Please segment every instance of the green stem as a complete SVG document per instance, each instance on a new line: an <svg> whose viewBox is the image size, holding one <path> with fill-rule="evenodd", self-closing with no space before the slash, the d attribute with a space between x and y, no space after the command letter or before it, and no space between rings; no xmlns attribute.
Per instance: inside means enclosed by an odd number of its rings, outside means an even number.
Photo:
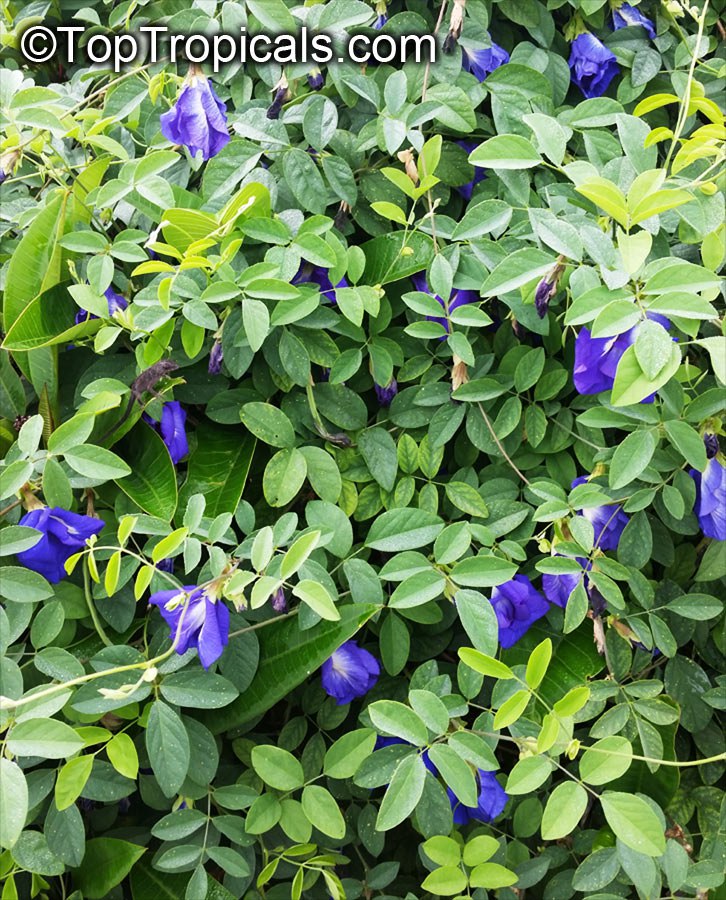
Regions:
<svg viewBox="0 0 726 900"><path fill-rule="evenodd" d="M87 606L95 629L105 646L110 647L115 645L113 643L106 633L101 623L94 605L91 589L91 582L89 569L87 561L83 567L84 593Z"/></svg>

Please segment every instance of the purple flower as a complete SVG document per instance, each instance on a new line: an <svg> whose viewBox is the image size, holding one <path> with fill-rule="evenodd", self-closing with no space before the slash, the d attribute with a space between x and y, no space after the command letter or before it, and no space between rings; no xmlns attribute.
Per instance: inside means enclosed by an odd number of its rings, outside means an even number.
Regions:
<svg viewBox="0 0 726 900"><path fill-rule="evenodd" d="M549 601L565 609L570 596L579 583L581 576L573 573L563 573L561 574L544 574L542 580L542 586L544 594Z"/></svg>
<svg viewBox="0 0 726 900"><path fill-rule="evenodd" d="M64 564L72 555L83 549L88 539L102 530L104 526L104 521L89 516L77 514L58 507L43 507L29 512L21 518L19 525L34 528L44 535L34 546L16 554L18 561L26 567L40 574L53 584L60 582L66 575Z"/></svg>
<svg viewBox="0 0 726 900"><path fill-rule="evenodd" d="M629 517L623 511L619 504L610 504L601 506L587 508L579 511L577 515L582 515L593 525L595 545L602 550L616 550L623 531L629 521ZM588 481L587 476L582 476L575 479L571 485L573 489L578 486Z"/></svg>
<svg viewBox="0 0 726 900"><path fill-rule="evenodd" d="M719 443L717 435L710 433L703 434L703 439L708 459L711 459L717 455L719 451Z"/></svg>
<svg viewBox="0 0 726 900"><path fill-rule="evenodd" d="M161 422L158 423L145 413L141 416L145 421L161 434L172 460L175 465L189 452L188 442L185 430L186 412L178 401L169 401L163 404Z"/></svg>
<svg viewBox="0 0 726 900"><path fill-rule="evenodd" d="M453 291L448 304L449 314L457 308L463 305L476 302L480 299L478 292L471 290L467 290L457 289ZM410 276L416 290L426 293L431 294L424 271ZM427 320L437 322L443 326L447 333L450 333L450 323L446 317L425 316ZM444 310L446 307L444 302L440 296L434 295L436 299Z"/></svg>
<svg viewBox="0 0 726 900"><path fill-rule="evenodd" d="M112 317L118 312L125 310L128 306L128 301L110 287L103 293L107 301L109 317ZM86 310L80 309L75 316L75 325L91 320L99 318Z"/></svg>
<svg viewBox="0 0 726 900"><path fill-rule="evenodd" d="M455 187L455 189L465 200L469 201L477 184L486 179L486 174L483 168L479 167L474 167L475 174L472 180L466 184ZM479 145L477 142L465 141L461 140L456 143L465 150L470 155Z"/></svg>
<svg viewBox="0 0 726 900"><path fill-rule="evenodd" d="M462 804L451 789L447 787L447 793L452 807L454 823L458 825L466 825L472 820L488 823L497 818L505 808L508 798L507 794L500 784L493 772L478 769L479 791L477 807L468 807Z"/></svg>
<svg viewBox="0 0 726 900"><path fill-rule="evenodd" d="M221 341L215 340L210 353L208 365L208 373L212 375L217 375L221 373L223 360L223 350Z"/></svg>
<svg viewBox="0 0 726 900"><path fill-rule="evenodd" d="M393 745L401 745L412 746L410 743L400 738L392 736L378 736L374 747L374 751ZM438 771L430 757L427 749L421 755L422 760L427 770L434 775L438 775Z"/></svg>
<svg viewBox="0 0 726 900"><path fill-rule="evenodd" d="M227 124L226 104L218 98L211 84L203 74L197 73L191 75L178 97L175 106L160 117L161 132L168 141L186 146L192 156L200 152L203 160L207 160L218 154L230 140Z"/></svg>
<svg viewBox="0 0 726 900"><path fill-rule="evenodd" d="M322 686L326 693L336 699L338 705L346 705L357 697L362 697L376 684L380 671L379 663L372 654L358 646L357 642L350 640L340 646L322 666L321 671Z"/></svg>
<svg viewBox="0 0 726 900"><path fill-rule="evenodd" d="M612 80L620 71L614 54L595 36L588 32L584 32L576 37L572 43L569 64L572 74L572 79L579 88L585 97L589 99L602 96Z"/></svg>
<svg viewBox="0 0 726 900"><path fill-rule="evenodd" d="M279 119L283 106L286 101L288 94L288 88L286 82L284 85L277 88L274 95L273 100L267 110L266 117L271 120Z"/></svg>
<svg viewBox="0 0 726 900"><path fill-rule="evenodd" d="M549 603L534 587L529 579L523 575L515 575L512 580L494 588L492 592L491 602L496 614L499 627L499 641L502 648L508 648L514 645L528 630L533 623L545 615L549 608Z"/></svg>
<svg viewBox="0 0 726 900"><path fill-rule="evenodd" d="M284 613L288 611L288 605L284 590L281 586L272 594L271 603L272 608L275 612Z"/></svg>
<svg viewBox="0 0 726 900"><path fill-rule="evenodd" d="M173 574L174 564L174 557L169 558L161 560L154 564L158 572L163 572L169 574Z"/></svg>
<svg viewBox="0 0 726 900"><path fill-rule="evenodd" d="M595 394L612 389L618 364L625 351L636 341L639 325L635 325L627 331L617 336L601 338L593 338L589 329L583 326L576 338L573 377L575 388L582 395ZM667 328L671 325L665 317L652 313L649 318ZM640 402L653 402L654 394Z"/></svg>
<svg viewBox="0 0 726 900"><path fill-rule="evenodd" d="M655 40L656 34L654 25L651 20L641 13L639 9L627 3L623 3L619 8L615 8L612 13L613 19L613 29L618 30L624 27L635 26L640 26L644 28L651 40Z"/></svg>
<svg viewBox="0 0 726 900"><path fill-rule="evenodd" d="M382 386L374 382L374 387L377 398L381 407L388 407L398 392L398 387L396 379L393 377L387 386Z"/></svg>
<svg viewBox="0 0 726 900"><path fill-rule="evenodd" d="M534 301L536 312L541 319L547 315L550 300L555 292L557 287L556 283L552 284L545 277L539 283L536 289Z"/></svg>
<svg viewBox="0 0 726 900"><path fill-rule="evenodd" d="M230 618L229 609L220 601L213 598L202 588L194 586L186 586L182 588L160 591L150 597L149 603L158 607L162 616L170 628L170 638L175 644L176 652L181 655L193 647L197 649L201 664L206 669L219 658L228 641Z"/></svg>
<svg viewBox="0 0 726 900"><path fill-rule="evenodd" d="M324 74L316 67L312 72L307 75L307 81L312 90L318 91L321 90L324 85Z"/></svg>
<svg viewBox="0 0 726 900"><path fill-rule="evenodd" d="M710 458L703 473L692 469L689 473L696 483L696 499L694 507L702 532L706 536L721 541L726 541L726 469L715 456Z"/></svg>
<svg viewBox="0 0 726 900"><path fill-rule="evenodd" d="M334 286L329 276L329 271L323 267L319 266L314 266L302 265L290 283L296 285L310 283L317 285L322 295L332 304L336 304L336 289L348 287L347 279L344 277Z"/></svg>
<svg viewBox="0 0 726 900"><path fill-rule="evenodd" d="M508 52L492 41L491 47L471 49L462 46L462 66L464 70L472 74L482 83L488 75L500 66L509 62L510 57Z"/></svg>

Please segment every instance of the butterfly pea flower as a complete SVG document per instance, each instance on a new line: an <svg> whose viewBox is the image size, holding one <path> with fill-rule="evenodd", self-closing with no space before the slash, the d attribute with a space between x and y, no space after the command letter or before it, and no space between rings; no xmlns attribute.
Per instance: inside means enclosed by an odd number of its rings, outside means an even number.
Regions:
<svg viewBox="0 0 726 900"><path fill-rule="evenodd" d="M324 85L324 75L317 66L312 72L307 75L307 81L312 90L318 91L321 90Z"/></svg>
<svg viewBox="0 0 726 900"><path fill-rule="evenodd" d="M726 541L726 469L716 456L719 449L717 436L710 434L703 439L706 446L708 461L705 469L702 473L692 469L689 472L696 485L696 498L694 509L702 531L705 536L721 541Z"/></svg>
<svg viewBox="0 0 726 900"><path fill-rule="evenodd" d="M157 592L150 597L149 603L158 607L163 618L170 628L170 638L175 644L175 651L182 656L191 648L196 648L203 668L207 669L219 658L228 642L230 619L229 608L206 589L191 585L181 588L166 590Z"/></svg>
<svg viewBox="0 0 726 900"><path fill-rule="evenodd" d="M493 41L490 47L473 49L462 47L462 66L464 70L472 74L482 83L490 74L499 67L509 62L509 53Z"/></svg>
<svg viewBox="0 0 726 900"><path fill-rule="evenodd" d="M653 22L637 8L628 3L623 3L618 8L614 8L612 14L613 22L613 26L615 30L631 26L641 26L647 33L651 40L655 40L656 34Z"/></svg>
<svg viewBox="0 0 726 900"><path fill-rule="evenodd" d="M598 338L593 338L589 329L582 327L576 338L573 377L575 388L582 395L595 394L612 389L618 364L626 350L635 342L640 325L636 325L627 331L617 336ZM665 317L655 314L651 314L647 317L657 322L667 329L671 323ZM654 394L640 402L653 402Z"/></svg>
<svg viewBox="0 0 726 900"><path fill-rule="evenodd" d="M499 627L499 641L502 648L508 648L514 645L529 629L533 623L544 616L549 611L549 602L534 587L528 577L516 574L513 579L493 589L491 599Z"/></svg>
<svg viewBox="0 0 726 900"><path fill-rule="evenodd" d="M66 577L65 564L70 557L84 548L88 539L97 534L103 529L105 523L101 520L93 517L74 513L59 507L44 507L32 510L22 517L19 524L40 531L43 536L34 546L17 554L18 561L26 567L38 573L51 583L56 584Z"/></svg>
<svg viewBox="0 0 726 900"><path fill-rule="evenodd" d="M286 76L283 74L274 89L273 100L266 113L266 117L271 120L279 119L284 103L288 100L289 96L288 82Z"/></svg>
<svg viewBox="0 0 726 900"><path fill-rule="evenodd" d="M275 612L284 613L288 611L288 605L284 590L281 586L272 594L271 603L272 608Z"/></svg>
<svg viewBox="0 0 726 900"><path fill-rule="evenodd" d="M116 313L127 309L128 305L128 301L122 296L114 291L112 287L108 287L104 293L104 295L107 301L109 317L113 317ZM75 324L81 324L85 322L99 317L80 308L75 317Z"/></svg>
<svg viewBox="0 0 726 900"><path fill-rule="evenodd" d="M210 82L199 69L193 66L190 70L188 78L177 99L175 106L160 117L161 132L164 137L173 143L186 146L191 155L195 156L200 152L203 160L209 160L222 150L230 140L227 123L226 104L218 98Z"/></svg>
<svg viewBox="0 0 726 900"><path fill-rule="evenodd" d="M377 17L371 27L376 30L380 30L385 26L388 21L387 4L384 2L377 2L375 8L375 10Z"/></svg>
<svg viewBox="0 0 726 900"><path fill-rule="evenodd" d="M460 185L454 188L465 200L469 201L477 184L486 179L486 174L483 168L479 167L474 167L475 173L473 179L464 185ZM477 142L465 141L457 141L457 144L461 147L470 155L479 145Z"/></svg>
<svg viewBox="0 0 726 900"><path fill-rule="evenodd" d="M493 772L478 769L477 776L479 787L478 801L476 807L468 807L461 803L451 788L447 788L447 793L452 809L454 823L458 825L466 825L472 820L487 823L491 822L501 814L505 807L508 800L508 795L497 779Z"/></svg>
<svg viewBox="0 0 726 900"><path fill-rule="evenodd" d="M217 375L221 373L223 360L223 350L221 341L215 340L210 353L208 365L208 373L211 375Z"/></svg>
<svg viewBox="0 0 726 900"><path fill-rule="evenodd" d="M614 54L595 36L587 31L575 37L571 45L571 54L569 60L569 64L572 74L572 79L586 98L590 99L602 96L612 80L620 71Z"/></svg>
<svg viewBox="0 0 726 900"><path fill-rule="evenodd" d="M336 292L337 288L344 288L350 286L347 280L344 276L334 286L329 276L329 271L321 266L312 266L303 264L290 283L294 285L311 283L317 285L324 298L334 305L337 303Z"/></svg>
<svg viewBox="0 0 726 900"><path fill-rule="evenodd" d="M583 516L593 525L595 546L602 550L616 550L624 529L629 522L629 518L620 505L616 503L582 509L578 514ZM571 487L574 488L587 482L588 476L582 476L573 480Z"/></svg>
<svg viewBox="0 0 726 900"><path fill-rule="evenodd" d="M398 387L396 379L392 378L387 386L382 386L374 382L374 388L380 406L384 407L388 407L398 392Z"/></svg>
<svg viewBox="0 0 726 900"><path fill-rule="evenodd" d="M330 696L336 699L338 705L348 704L355 698L364 696L376 683L380 674L380 666L378 660L368 651L358 646L357 642L350 640L341 645L321 667L321 680L324 691Z"/></svg>
<svg viewBox="0 0 726 900"><path fill-rule="evenodd" d="M178 401L168 401L163 406L161 420L159 424L144 412L142 417L145 421L161 434L163 440L175 465L189 452L188 442L185 429L186 412Z"/></svg>
<svg viewBox="0 0 726 900"><path fill-rule="evenodd" d="M459 307L466 304L476 302L480 299L477 291L457 289L453 291L448 303L449 314ZM416 290L425 293L431 294L424 271L410 276ZM445 329L447 333L450 333L450 323L446 317L425 316L427 320L437 322ZM433 295L445 311L445 303L439 295Z"/></svg>
<svg viewBox="0 0 726 900"><path fill-rule="evenodd" d="M11 175L16 166L21 155L20 149L16 148L0 153L0 184L10 175Z"/></svg>

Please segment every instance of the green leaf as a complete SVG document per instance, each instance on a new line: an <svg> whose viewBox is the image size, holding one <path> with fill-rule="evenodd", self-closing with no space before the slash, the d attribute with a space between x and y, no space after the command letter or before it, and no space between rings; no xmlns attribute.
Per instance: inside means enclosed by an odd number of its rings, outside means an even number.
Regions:
<svg viewBox="0 0 726 900"><path fill-rule="evenodd" d="M258 402L250 402L243 406L240 415L242 421L249 431L262 441L272 446L280 448L292 448L295 443L295 433L291 422L284 412L271 404Z"/></svg>
<svg viewBox="0 0 726 900"><path fill-rule="evenodd" d="M460 648L458 652L460 657L465 664L479 673L490 677L504 679L511 679L515 677L511 669L501 661L476 650L469 648Z"/></svg>
<svg viewBox="0 0 726 900"><path fill-rule="evenodd" d="M452 240L465 241L480 237L495 231L503 231L511 220L513 211L510 205L501 200L489 199L473 205L469 205L461 219L456 226L452 234Z"/></svg>
<svg viewBox="0 0 726 900"><path fill-rule="evenodd" d="M15 762L5 758L0 758L0 848L8 849L14 846L23 829L28 810L28 790L26 780L22 770Z"/></svg>
<svg viewBox="0 0 726 900"><path fill-rule="evenodd" d="M342 617L336 622L321 622L313 628L303 632L294 618L271 624L258 632L260 641L260 663L250 687L228 706L201 718L215 734L252 721L287 696L325 662L339 646L351 638L380 607L369 604L354 604L338 608Z"/></svg>
<svg viewBox="0 0 726 900"><path fill-rule="evenodd" d="M509 774L506 785L507 794L517 795L530 794L537 790L547 779L553 771L553 765L547 756L540 755L525 757L519 760Z"/></svg>
<svg viewBox="0 0 726 900"><path fill-rule="evenodd" d="M489 600L481 593L470 590L458 590L454 598L457 612L463 627L475 648L482 653L490 657L496 653L498 646L498 623L494 609Z"/></svg>
<svg viewBox="0 0 726 900"><path fill-rule="evenodd" d="M416 746L424 746L428 741L428 730L424 722L415 711L401 702L389 700L379 700L368 706L367 711L373 724L379 732L386 735L398 737Z"/></svg>
<svg viewBox="0 0 726 900"><path fill-rule="evenodd" d="M632 849L647 856L656 857L661 856L665 850L665 839L663 826L650 805L639 796L619 792L605 791L600 798L604 815L615 836Z"/></svg>
<svg viewBox="0 0 726 900"><path fill-rule="evenodd" d="M330 621L336 621L340 619L341 615L326 587L322 584L311 579L306 579L299 582L293 589L293 594L304 602L318 615L323 619Z"/></svg>
<svg viewBox="0 0 726 900"><path fill-rule="evenodd" d="M611 488L616 490L626 486L636 479L650 463L657 445L657 441L651 430L638 430L628 435L617 447L611 461L609 473L609 481Z"/></svg>
<svg viewBox="0 0 726 900"><path fill-rule="evenodd" d="M632 761L632 746L628 740L622 737L614 735L599 740L590 748L586 750L580 761L580 776L584 782L593 785L601 785L614 781L627 771Z"/></svg>
<svg viewBox="0 0 726 900"><path fill-rule="evenodd" d="M35 718L17 723L11 730L7 739L7 749L15 756L22 757L33 756L49 759L62 759L70 756L82 749L85 743L75 730L65 723L51 718Z"/></svg>
<svg viewBox="0 0 726 900"><path fill-rule="evenodd" d="M445 490L447 498L455 507L473 517L487 518L489 515L489 510L481 494L472 486L466 482L452 481L445 484Z"/></svg>
<svg viewBox="0 0 726 900"><path fill-rule="evenodd" d="M117 772L127 778L137 780L139 764L138 754L134 743L130 736L124 732L119 732L104 746L108 757Z"/></svg>
<svg viewBox="0 0 726 900"><path fill-rule="evenodd" d="M169 703L183 707L215 709L223 707L230 703L237 697L239 693L232 683L222 676L196 668L178 672L165 677L162 682L160 690L162 695Z"/></svg>
<svg viewBox="0 0 726 900"><path fill-rule="evenodd" d="M472 887L493 890L514 885L519 881L518 876L508 868L496 863L487 862L476 866L470 875L469 882Z"/></svg>
<svg viewBox="0 0 726 900"><path fill-rule="evenodd" d="M587 793L581 785L573 781L565 781L555 788L548 799L542 818L541 831L543 840L558 840L570 834L577 826L584 813L587 806Z"/></svg>
<svg viewBox="0 0 726 900"><path fill-rule="evenodd" d="M64 459L72 469L86 477L105 481L122 478L130 474L132 470L126 462L114 453L104 448L91 445L80 445L64 452Z"/></svg>
<svg viewBox="0 0 726 900"><path fill-rule="evenodd" d="M175 469L163 440L157 432L143 423L139 423L127 434L118 446L119 451L131 468L131 473L117 483L119 487L144 512L170 522L177 508L177 482Z"/></svg>
<svg viewBox="0 0 726 900"><path fill-rule="evenodd" d="M61 768L56 779L55 790L55 806L60 811L70 808L76 801L83 791L92 772L94 761L94 755L84 755L72 759Z"/></svg>
<svg viewBox="0 0 726 900"><path fill-rule="evenodd" d="M314 827L335 840L339 840L344 837L346 829L345 822L336 801L327 789L321 786L309 784L304 788L301 799L303 810L305 815Z"/></svg>
<svg viewBox="0 0 726 900"><path fill-rule="evenodd" d="M415 809L423 793L426 776L426 768L419 754L411 754L403 759L395 770L380 807L375 828L380 831L387 831L402 823Z"/></svg>
<svg viewBox="0 0 726 900"><path fill-rule="evenodd" d="M403 508L388 511L379 516L369 530L366 545L372 549L384 551L390 553L414 549L432 543L444 527L444 522L439 516L421 509Z"/></svg>
<svg viewBox="0 0 726 900"><path fill-rule="evenodd" d="M377 738L376 734L371 728L361 728L344 734L331 745L326 752L323 767L324 774L331 778L341 779L352 778L364 760L368 758L373 751Z"/></svg>
<svg viewBox="0 0 726 900"><path fill-rule="evenodd" d="M671 342L671 357L668 363L660 372L657 378L650 381L643 372L636 358L634 346L628 347L619 361L611 396L611 402L613 406L625 406L640 402L646 397L665 384L677 371L681 363L681 352L677 343Z"/></svg>
<svg viewBox="0 0 726 900"><path fill-rule="evenodd" d="M166 797L172 797L181 786L188 773L191 757L189 737L181 718L173 709L162 701L158 700L152 704L147 724L145 740L151 766L161 789Z"/></svg>
<svg viewBox="0 0 726 900"><path fill-rule="evenodd" d="M547 671L552 655L552 643L550 639L546 637L532 652L528 661L525 676L526 683L534 691L541 683Z"/></svg>
<svg viewBox="0 0 726 900"><path fill-rule="evenodd" d="M251 762L255 771L265 783L278 790L285 791L292 791L302 786L305 780L303 769L299 761L290 753L282 748L270 745L256 745L251 752Z"/></svg>
<svg viewBox="0 0 726 900"><path fill-rule="evenodd" d="M483 553L474 557L468 557L456 563L451 572L451 578L458 585L469 587L492 587L503 584L512 579L517 571L517 566L499 557Z"/></svg>
<svg viewBox="0 0 726 900"><path fill-rule="evenodd" d="M72 343L97 332L103 322L99 319L88 319L80 324L75 324L75 317L79 309L64 285L56 285L38 296L25 306L8 330L2 345L4 349L12 351L29 351L64 343Z"/></svg>
<svg viewBox="0 0 726 900"><path fill-rule="evenodd" d="M642 371L648 380L654 380L668 363L671 357L672 342L670 336L664 327L657 322L649 319L639 324L635 345L635 356Z"/></svg>
<svg viewBox="0 0 726 900"><path fill-rule="evenodd" d="M433 862L440 866L450 865L451 866L458 866L461 860L461 849L458 843L452 838L441 835L437 835L424 842L422 848L427 857Z"/></svg>
<svg viewBox="0 0 726 900"><path fill-rule="evenodd" d="M576 186L575 190L584 196L604 211L624 228L628 228L628 213L626 199L621 190L612 182L604 178L598 177L588 180Z"/></svg>
<svg viewBox="0 0 726 900"><path fill-rule="evenodd" d="M104 837L91 839L87 842L84 860L80 867L73 871L73 885L89 900L101 900L117 885L123 881L140 858L146 852L146 848L132 843L114 838Z"/></svg>
<svg viewBox="0 0 726 900"><path fill-rule="evenodd" d="M462 804L471 807L476 807L478 800L479 789L472 767L465 761L450 747L446 744L434 744L429 751L429 756L446 783L451 789Z"/></svg>
<svg viewBox="0 0 726 900"><path fill-rule="evenodd" d="M295 448L281 449L271 458L266 467L263 478L263 490L265 498L270 506L275 507L285 506L298 494L305 480L307 469L305 458L301 452Z"/></svg>
<svg viewBox="0 0 726 900"><path fill-rule="evenodd" d="M726 336L718 335L697 340L695 343L703 347L708 351L714 373L721 384L726 385Z"/></svg>
<svg viewBox="0 0 726 900"><path fill-rule="evenodd" d="M664 423L666 433L670 442L690 465L699 471L703 471L707 463L707 457L704 443L698 432L686 422L678 420L671 420Z"/></svg>
<svg viewBox="0 0 726 900"><path fill-rule="evenodd" d="M364 430L358 438L358 448L372 476L387 491L392 491L394 487L398 470L397 450L396 445L391 435L386 429L379 427Z"/></svg>
<svg viewBox="0 0 726 900"><path fill-rule="evenodd" d="M248 435L241 437L238 429L219 426L204 421L196 429L197 446L190 458L187 479L180 492L180 502L183 509L192 494L202 493L206 499L205 515L213 518L223 513L234 513L238 506L251 464L255 446L255 439Z"/></svg>
<svg viewBox="0 0 726 900"><path fill-rule="evenodd" d="M365 254L366 267L360 282L371 285L383 285L409 277L427 267L434 257L433 241L429 236L419 232L406 233L398 231L381 235L363 244L361 248Z"/></svg>
<svg viewBox="0 0 726 900"><path fill-rule="evenodd" d="M474 166L498 169L514 169L519 170L533 167L538 165L542 162L542 158L530 141L520 135L512 134L500 134L481 143L469 156L469 162Z"/></svg>
<svg viewBox="0 0 726 900"><path fill-rule="evenodd" d="M498 264L484 282L480 292L485 297L498 296L515 290L545 275L552 267L555 261L552 253L540 250L534 247L517 250L509 255Z"/></svg>
<svg viewBox="0 0 726 900"><path fill-rule="evenodd" d="M458 895L467 889L468 880L466 875L458 865L444 865L430 873L424 880L422 884L422 889L437 897Z"/></svg>
<svg viewBox="0 0 726 900"><path fill-rule="evenodd" d="M528 705L531 698L531 694L529 690L522 689L511 695L501 706L497 711L494 718L493 727L498 730L507 727L517 721L524 712Z"/></svg>

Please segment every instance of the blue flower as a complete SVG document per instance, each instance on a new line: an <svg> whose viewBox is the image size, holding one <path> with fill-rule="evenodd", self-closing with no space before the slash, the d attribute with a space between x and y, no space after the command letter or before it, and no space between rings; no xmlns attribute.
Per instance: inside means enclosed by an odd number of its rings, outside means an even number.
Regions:
<svg viewBox="0 0 726 900"><path fill-rule="evenodd" d="M508 796L493 772L478 769L479 791L477 807L467 807L460 802L451 788L447 788L447 793L452 807L454 823L458 825L466 825L472 820L488 823L497 818L505 808Z"/></svg>
<svg viewBox="0 0 726 900"><path fill-rule="evenodd" d="M640 26L644 28L651 40L655 40L656 34L654 24L649 18L642 14L638 8L634 7L628 3L624 3L618 8L613 9L613 26L615 30L631 26Z"/></svg>
<svg viewBox="0 0 726 900"><path fill-rule="evenodd" d="M161 422L157 423L145 412L142 417L148 424L160 433L175 466L189 451L188 443L185 430L186 412L178 401L169 401L163 404Z"/></svg>
<svg viewBox="0 0 726 900"><path fill-rule="evenodd" d="M471 303L478 302L480 298L477 291L457 289L452 292L448 305L449 314L459 307ZM424 271L411 276L411 279L417 291L431 294ZM437 322L445 329L447 333L450 333L450 323L446 317L425 316L427 320ZM446 308L443 300L439 295L434 295L436 299L445 311Z"/></svg>
<svg viewBox="0 0 726 900"><path fill-rule="evenodd" d="M533 623L545 615L549 609L549 603L534 587L529 579L523 575L515 575L512 580L494 588L492 592L491 602L496 614L499 627L499 642L502 648L508 648L514 645L528 630Z"/></svg>
<svg viewBox="0 0 726 900"><path fill-rule="evenodd" d="M371 27L376 30L380 30L385 26L389 19L387 11L387 3L383 0L379 0L375 6L375 11L378 16Z"/></svg>
<svg viewBox="0 0 726 900"><path fill-rule="evenodd" d="M322 686L326 693L336 699L338 705L348 704L354 699L365 695L376 683L380 673L380 666L375 657L365 649L360 648L355 641L349 640L336 650L328 660L323 663L321 670L321 678Z"/></svg>
<svg viewBox="0 0 726 900"><path fill-rule="evenodd" d="M266 117L271 120L275 120L279 119L284 103L288 100L289 92L286 80L284 83L276 88L272 103L269 106L266 113Z"/></svg>
<svg viewBox="0 0 726 900"><path fill-rule="evenodd" d="M218 154L230 140L227 124L226 104L218 98L211 84L203 74L197 73L191 75L178 97L175 106L160 117L161 132L165 138L173 143L185 145L193 157L201 152L202 160L207 160Z"/></svg>
<svg viewBox="0 0 726 900"><path fill-rule="evenodd" d="M721 541L726 541L726 469L716 457L712 457L708 461L707 465L703 473L691 469L689 473L696 483L696 499L694 509L702 531L705 536Z"/></svg>
<svg viewBox="0 0 726 900"><path fill-rule="evenodd" d="M275 612L284 613L288 611L288 605L284 590L281 586L272 594L271 603L272 608Z"/></svg>
<svg viewBox="0 0 726 900"><path fill-rule="evenodd" d="M324 75L317 66L312 72L307 75L307 80L309 85L313 90L317 91L321 90L324 85Z"/></svg>
<svg viewBox="0 0 726 900"><path fill-rule="evenodd" d="M118 312L125 310L128 306L128 301L110 287L103 293L107 301L109 317L112 317ZM86 310L80 309L75 316L75 324L81 324L84 322L99 318Z"/></svg>
<svg viewBox="0 0 726 900"><path fill-rule="evenodd" d="M296 285L310 283L317 285L323 297L333 304L337 304L336 295L337 288L344 288L349 286L346 277L341 278L335 286L329 276L329 271L321 266L316 266L302 265L290 283Z"/></svg>
<svg viewBox="0 0 726 900"><path fill-rule="evenodd" d="M212 375L217 375L221 373L223 360L223 350L221 340L215 340L210 353L208 364L208 373Z"/></svg>
<svg viewBox="0 0 726 900"><path fill-rule="evenodd" d="M209 596L205 589L194 586L186 586L182 588L159 591L150 597L149 603L158 607L162 616L170 628L170 638L175 644L175 651L181 655L191 648L196 648L202 665L206 669L219 658L228 642L230 619L229 609L220 601Z"/></svg>
<svg viewBox="0 0 726 900"><path fill-rule="evenodd" d="M585 97L589 99L602 96L612 80L620 71L614 54L595 36L588 32L584 32L576 37L572 43L569 64L572 74L572 79L579 88Z"/></svg>
<svg viewBox="0 0 726 900"><path fill-rule="evenodd" d="M627 331L617 336L598 338L593 338L589 329L584 327L578 333L575 344L575 356L573 374L573 379L576 390L583 395L595 394L612 389L618 365L624 353L636 340L639 326L635 325ZM667 328L671 325L665 317L650 313L649 318ZM640 402L653 402L654 394Z"/></svg>
<svg viewBox="0 0 726 900"><path fill-rule="evenodd" d="M479 167L474 167L474 176L472 180L466 184L455 187L455 189L465 200L469 201L477 184L486 179L486 174L483 168ZM477 142L465 141L462 140L455 142L461 147L470 155L479 145Z"/></svg>
<svg viewBox="0 0 726 900"><path fill-rule="evenodd" d="M381 407L389 407L393 399L398 392L398 387L396 379L393 377L387 386L382 386L374 382L374 387L377 398Z"/></svg>
<svg viewBox="0 0 726 900"><path fill-rule="evenodd" d="M630 520L619 504L609 504L601 506L586 508L578 512L578 515L582 515L593 525L595 546L602 550L616 550L624 529ZM573 489L578 486L588 481L587 476L582 476L575 479L571 485Z"/></svg>
<svg viewBox="0 0 726 900"><path fill-rule="evenodd" d="M43 507L29 512L21 518L19 524L42 532L43 536L34 546L17 554L18 561L26 567L40 574L53 584L60 582L66 575L64 564L71 556L84 548L88 539L102 530L104 526L104 521L89 516L77 514L58 507Z"/></svg>
<svg viewBox="0 0 726 900"><path fill-rule="evenodd" d="M563 573L561 574L544 574L542 580L542 586L544 594L549 601L565 609L570 596L580 581L581 576L573 573Z"/></svg>
<svg viewBox="0 0 726 900"><path fill-rule="evenodd" d="M509 53L496 43L492 42L491 46L486 48L468 49L462 45L462 66L464 70L474 75L480 82L484 81L489 74L502 65L508 63L510 58Z"/></svg>

